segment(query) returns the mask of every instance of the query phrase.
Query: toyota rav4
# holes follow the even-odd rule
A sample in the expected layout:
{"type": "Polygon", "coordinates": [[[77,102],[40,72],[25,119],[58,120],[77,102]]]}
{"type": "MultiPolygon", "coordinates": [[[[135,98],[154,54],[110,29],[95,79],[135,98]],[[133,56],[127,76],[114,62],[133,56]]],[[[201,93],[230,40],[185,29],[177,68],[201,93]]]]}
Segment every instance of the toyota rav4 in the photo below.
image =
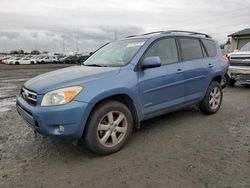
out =
{"type": "Polygon", "coordinates": [[[93,152],[101,155],[113,153],[121,149],[127,142],[134,127],[139,128],[142,121],[192,105],[199,105],[201,111],[206,114],[215,114],[221,106],[223,95],[224,76],[227,71],[228,65],[223,58],[218,43],[206,34],[186,31],[161,31],[136,36],[132,36],[106,44],[86,60],[83,65],[63,69],[44,74],[27,81],[21,89],[20,94],[17,98],[16,106],[19,113],[27,123],[37,132],[44,135],[67,138],[74,140],[84,139],[87,147],[93,152]]]}

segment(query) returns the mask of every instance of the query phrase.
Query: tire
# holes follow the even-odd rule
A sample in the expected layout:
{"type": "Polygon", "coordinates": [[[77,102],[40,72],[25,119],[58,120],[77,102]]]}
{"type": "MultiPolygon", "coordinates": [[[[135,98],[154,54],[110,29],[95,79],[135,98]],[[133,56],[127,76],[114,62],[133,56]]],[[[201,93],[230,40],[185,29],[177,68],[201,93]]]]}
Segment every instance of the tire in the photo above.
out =
{"type": "Polygon", "coordinates": [[[130,111],[127,106],[117,101],[111,100],[100,104],[95,108],[91,114],[86,128],[85,137],[85,142],[88,149],[94,153],[100,155],[106,155],[111,154],[118,151],[123,147],[124,147],[128,140],[132,132],[133,126],[133,119],[130,111]]]}
{"type": "Polygon", "coordinates": [[[15,62],[15,65],[19,65],[19,62],[15,62]]]}
{"type": "Polygon", "coordinates": [[[29,63],[33,65],[35,63],[33,61],[29,63]]]}
{"type": "Polygon", "coordinates": [[[207,90],[206,94],[204,98],[201,102],[199,106],[201,111],[202,112],[209,115],[209,114],[213,114],[217,112],[219,109],[221,105],[223,98],[223,94],[222,89],[220,83],[213,81],[209,86],[207,90]]]}

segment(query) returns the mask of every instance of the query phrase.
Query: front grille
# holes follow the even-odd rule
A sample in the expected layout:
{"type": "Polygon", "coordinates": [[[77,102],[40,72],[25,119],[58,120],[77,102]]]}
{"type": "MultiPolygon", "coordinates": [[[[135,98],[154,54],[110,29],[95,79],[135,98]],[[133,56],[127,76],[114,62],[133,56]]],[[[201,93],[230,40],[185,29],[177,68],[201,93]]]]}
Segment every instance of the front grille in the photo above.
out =
{"type": "Polygon", "coordinates": [[[37,96],[36,92],[34,92],[25,88],[26,87],[22,87],[20,93],[23,99],[29,103],[35,105],[37,104],[37,96]]]}
{"type": "Polygon", "coordinates": [[[250,59],[250,56],[239,57],[241,56],[237,57],[236,56],[234,57],[230,57],[230,59],[235,59],[239,60],[250,59]]]}
{"type": "Polygon", "coordinates": [[[236,74],[235,76],[239,78],[241,80],[250,81],[250,75],[248,74],[236,74]]]}
{"type": "Polygon", "coordinates": [[[250,66],[250,63],[243,62],[239,62],[229,61],[229,64],[232,66],[250,66]]]}

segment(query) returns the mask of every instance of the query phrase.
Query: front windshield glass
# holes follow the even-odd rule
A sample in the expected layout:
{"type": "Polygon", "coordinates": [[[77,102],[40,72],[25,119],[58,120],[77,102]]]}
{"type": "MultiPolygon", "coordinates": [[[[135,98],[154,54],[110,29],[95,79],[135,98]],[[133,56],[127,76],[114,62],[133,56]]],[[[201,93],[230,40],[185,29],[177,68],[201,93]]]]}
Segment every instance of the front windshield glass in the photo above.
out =
{"type": "Polygon", "coordinates": [[[145,42],[146,39],[130,39],[132,40],[116,41],[112,42],[106,45],[96,52],[91,56],[84,62],[84,65],[89,66],[122,66],[128,64],[129,62],[135,54],[145,42]]]}
{"type": "Polygon", "coordinates": [[[250,42],[249,42],[245,44],[240,50],[241,51],[250,51],[250,42]]]}

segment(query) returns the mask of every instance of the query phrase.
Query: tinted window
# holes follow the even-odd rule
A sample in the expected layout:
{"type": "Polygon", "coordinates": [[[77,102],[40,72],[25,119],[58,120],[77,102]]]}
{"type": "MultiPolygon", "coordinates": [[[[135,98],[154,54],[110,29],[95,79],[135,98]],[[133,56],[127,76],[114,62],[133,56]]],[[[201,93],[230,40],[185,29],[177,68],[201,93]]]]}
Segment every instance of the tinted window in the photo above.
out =
{"type": "Polygon", "coordinates": [[[188,38],[181,38],[179,39],[182,52],[182,56],[184,61],[187,60],[189,60],[201,58],[203,57],[203,55],[200,43],[198,39],[188,38]]]}
{"type": "Polygon", "coordinates": [[[159,56],[163,65],[165,64],[169,64],[173,63],[178,62],[178,56],[177,49],[175,41],[175,39],[171,38],[167,38],[169,39],[163,39],[156,42],[150,47],[144,56],[144,58],[146,57],[155,56],[159,56]]]}
{"type": "Polygon", "coordinates": [[[209,57],[212,57],[216,55],[216,47],[215,42],[210,40],[206,40],[202,39],[202,41],[205,47],[209,57]]]}

